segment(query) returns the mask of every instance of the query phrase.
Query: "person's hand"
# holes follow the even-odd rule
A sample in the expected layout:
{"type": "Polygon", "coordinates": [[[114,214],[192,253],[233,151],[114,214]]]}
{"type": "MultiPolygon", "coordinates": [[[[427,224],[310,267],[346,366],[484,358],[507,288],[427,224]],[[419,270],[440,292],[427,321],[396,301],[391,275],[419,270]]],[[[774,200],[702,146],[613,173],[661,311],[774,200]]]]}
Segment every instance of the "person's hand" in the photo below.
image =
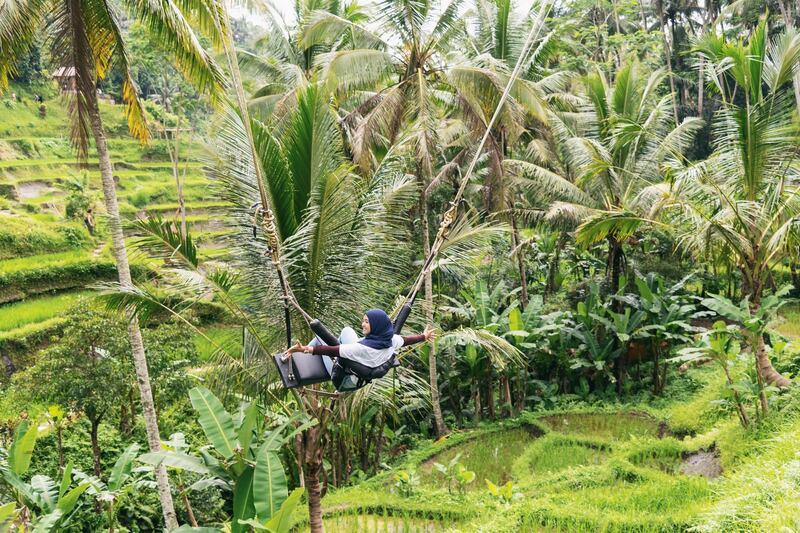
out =
{"type": "Polygon", "coordinates": [[[288,347],[287,353],[292,353],[303,352],[308,353],[312,351],[309,346],[305,346],[301,345],[298,340],[294,345],[289,348],[288,347]]]}
{"type": "Polygon", "coordinates": [[[424,336],[426,341],[430,341],[435,339],[436,335],[436,332],[434,328],[430,325],[431,324],[427,325],[423,333],[424,336]]]}

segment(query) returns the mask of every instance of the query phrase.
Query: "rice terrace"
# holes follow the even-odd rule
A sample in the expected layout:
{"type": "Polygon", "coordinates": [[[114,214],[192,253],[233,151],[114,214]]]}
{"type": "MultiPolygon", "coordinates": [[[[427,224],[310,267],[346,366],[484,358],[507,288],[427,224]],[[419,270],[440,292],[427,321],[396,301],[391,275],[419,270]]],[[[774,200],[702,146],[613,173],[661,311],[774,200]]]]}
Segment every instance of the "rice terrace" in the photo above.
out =
{"type": "Polygon", "coordinates": [[[19,533],[315,533],[800,532],[800,6],[794,0],[182,0],[0,0],[0,532],[19,533]]]}

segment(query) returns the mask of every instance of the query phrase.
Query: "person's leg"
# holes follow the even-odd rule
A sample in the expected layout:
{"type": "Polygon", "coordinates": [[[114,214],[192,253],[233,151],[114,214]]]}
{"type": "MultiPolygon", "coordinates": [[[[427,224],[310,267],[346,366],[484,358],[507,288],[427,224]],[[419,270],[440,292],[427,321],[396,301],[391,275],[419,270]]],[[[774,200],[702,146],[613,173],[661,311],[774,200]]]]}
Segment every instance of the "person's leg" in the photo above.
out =
{"type": "Polygon", "coordinates": [[[356,333],[353,328],[349,327],[345,327],[341,332],[339,339],[340,344],[350,344],[358,342],[359,337],[356,333]]]}

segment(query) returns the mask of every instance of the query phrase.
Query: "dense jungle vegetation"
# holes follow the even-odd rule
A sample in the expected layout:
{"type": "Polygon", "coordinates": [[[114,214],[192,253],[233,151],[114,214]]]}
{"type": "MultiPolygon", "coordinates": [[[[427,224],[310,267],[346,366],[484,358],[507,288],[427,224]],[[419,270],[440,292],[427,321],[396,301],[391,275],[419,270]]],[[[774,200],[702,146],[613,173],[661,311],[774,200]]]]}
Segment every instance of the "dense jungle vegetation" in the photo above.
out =
{"type": "Polygon", "coordinates": [[[0,0],[0,492],[0,532],[319,532],[800,531],[800,273],[800,6],[792,0],[306,0],[242,3],[211,0],[0,0]],[[411,300],[405,335],[435,328],[434,337],[398,350],[399,365],[354,391],[340,393],[329,380],[287,389],[278,370],[283,352],[313,339],[312,318],[336,331],[357,326],[370,307],[396,313],[411,300]]]}

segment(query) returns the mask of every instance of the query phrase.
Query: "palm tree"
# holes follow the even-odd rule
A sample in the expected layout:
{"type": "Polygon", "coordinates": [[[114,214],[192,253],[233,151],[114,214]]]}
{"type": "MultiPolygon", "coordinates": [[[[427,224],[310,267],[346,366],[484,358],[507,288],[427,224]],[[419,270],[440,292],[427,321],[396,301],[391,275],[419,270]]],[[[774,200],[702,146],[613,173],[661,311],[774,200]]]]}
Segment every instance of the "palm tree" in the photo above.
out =
{"type": "MultiPolygon", "coordinates": [[[[800,60],[800,35],[791,30],[769,39],[766,21],[762,20],[747,43],[730,42],[724,36],[710,35],[697,44],[697,50],[705,62],[710,84],[719,95],[721,106],[715,117],[715,151],[708,160],[675,168],[675,182],[671,195],[663,201],[683,224],[682,241],[696,251],[725,247],[742,277],[742,290],[753,308],[758,307],[774,267],[790,255],[797,244],[796,228],[800,209],[797,185],[797,146],[800,141],[800,132],[794,118],[792,82],[800,60]]],[[[767,383],[784,387],[791,382],[774,369],[761,339],[754,348],[758,378],[767,383]]]]}
{"type": "MultiPolygon", "coordinates": [[[[486,145],[489,170],[483,189],[483,203],[485,211],[497,215],[505,215],[511,223],[511,248],[518,251],[521,240],[515,209],[517,191],[511,187],[504,170],[504,161],[523,137],[529,136],[531,131],[541,130],[548,122],[548,101],[554,91],[562,90],[568,78],[563,72],[544,77],[541,63],[550,40],[547,36],[533,43],[528,43],[526,38],[532,30],[531,25],[541,29],[544,12],[540,13],[541,20],[534,21],[529,17],[521,17],[515,22],[515,6],[511,0],[484,0],[477,3],[476,34],[468,38],[467,59],[448,68],[447,79],[458,95],[458,107],[464,123],[474,136],[481,138],[509,80],[510,74],[518,62],[522,61],[522,75],[515,80],[510,89],[510,95],[486,145]],[[537,48],[531,52],[534,43],[537,48]]],[[[528,302],[527,276],[522,253],[514,253],[520,280],[522,306],[526,306],[528,302]]]]}
{"type": "Polygon", "coordinates": [[[520,177],[520,184],[528,188],[544,205],[541,215],[545,221],[564,227],[577,226],[577,242],[584,245],[603,240],[608,242],[607,270],[610,293],[617,293],[623,268],[625,241],[642,223],[651,199],[663,191],[662,162],[680,157],[701,125],[699,119],[687,118],[677,127],[672,124],[671,96],[658,97],[657,91],[664,79],[664,73],[659,71],[645,76],[643,70],[634,60],[619,69],[612,86],[600,71],[585,78],[585,87],[590,106],[577,117],[566,120],[555,115],[550,118],[555,144],[554,153],[547,154],[535,146],[531,160],[518,160],[509,163],[520,177]]]}
{"type": "MultiPolygon", "coordinates": [[[[344,152],[341,131],[324,88],[310,84],[298,92],[296,107],[267,124],[251,120],[256,160],[249,156],[249,141],[239,114],[229,110],[218,144],[217,158],[212,163],[224,197],[233,206],[228,214],[233,226],[229,262],[237,275],[200,262],[190,237],[184,238],[169,225],[156,219],[139,222],[140,246],[171,259],[178,273],[176,285],[158,297],[145,289],[118,288],[117,305],[137,307],[140,315],[150,307],[167,308],[179,316],[186,306],[212,292],[246,333],[243,353],[236,353],[219,345],[215,376],[222,388],[256,398],[284,410],[303,409],[319,422],[301,433],[296,451],[308,497],[312,531],[322,531],[321,490],[322,460],[331,426],[352,402],[376,402],[387,408],[399,408],[405,400],[419,404],[427,397],[424,385],[407,367],[397,370],[398,392],[393,396],[391,380],[378,381],[343,399],[331,399],[330,391],[306,389],[287,402],[270,354],[282,351],[284,329],[281,284],[272,265],[264,259],[269,243],[264,233],[252,234],[253,204],[261,200],[254,182],[254,161],[261,165],[283,255],[285,270],[295,298],[310,314],[321,317],[332,330],[357,321],[363,309],[382,303],[389,308],[396,299],[392,291],[406,275],[408,264],[403,261],[405,236],[401,215],[415,194],[413,181],[403,173],[395,156],[390,154],[368,178],[355,173],[344,152]]],[[[291,313],[295,336],[308,339],[311,334],[300,314],[291,313]]]]}
{"type": "Polygon", "coordinates": [[[316,81],[314,74],[322,56],[336,50],[359,48],[363,46],[371,46],[381,41],[360,26],[368,20],[367,12],[356,0],[346,4],[340,0],[321,3],[317,0],[304,0],[295,3],[296,26],[288,26],[285,20],[278,16],[276,8],[270,3],[266,12],[267,27],[263,35],[253,43],[252,51],[240,49],[237,53],[242,70],[256,87],[251,95],[249,104],[262,118],[268,116],[273,110],[280,109],[292,103],[297,89],[316,81]],[[313,30],[305,31],[315,25],[320,18],[325,18],[331,25],[326,32],[316,35],[313,30]]]}
{"type": "MultiPolygon", "coordinates": [[[[404,131],[414,154],[414,173],[420,181],[419,212],[424,256],[430,253],[428,193],[440,151],[437,131],[441,117],[441,104],[450,100],[450,93],[442,88],[445,57],[454,39],[462,32],[464,27],[459,17],[462,0],[454,0],[437,10],[432,1],[384,0],[379,4],[382,39],[361,25],[347,25],[347,29],[357,36],[363,47],[331,52],[319,57],[320,76],[334,84],[340,91],[359,92],[354,108],[343,117],[345,124],[351,125],[350,138],[353,158],[364,172],[378,164],[374,148],[388,148],[404,131]]],[[[344,26],[341,18],[320,11],[304,29],[304,43],[330,42],[340,36],[344,26]]],[[[439,437],[447,432],[440,406],[435,346],[432,342],[429,354],[429,372],[435,429],[439,437]]],[[[433,321],[433,292],[430,272],[426,272],[424,283],[425,307],[428,320],[433,321]]]]}
{"type": "MultiPolygon", "coordinates": [[[[8,76],[13,70],[16,58],[27,50],[37,32],[44,25],[53,37],[53,58],[57,63],[74,68],[76,91],[70,103],[71,137],[80,159],[85,160],[88,154],[89,136],[93,137],[98,157],[104,195],[114,254],[121,286],[133,287],[118,205],[112,164],[97,98],[96,84],[114,67],[122,74],[122,92],[126,107],[129,129],[135,137],[146,140],[148,133],[144,115],[128,65],[125,45],[116,11],[108,3],[89,0],[30,0],[25,2],[4,2],[0,8],[0,89],[5,88],[8,76]]],[[[219,73],[211,58],[200,45],[182,11],[185,6],[166,0],[158,3],[129,1],[124,3],[134,16],[149,28],[173,55],[179,67],[201,90],[216,89],[219,84],[219,73]]],[[[149,446],[152,451],[160,449],[160,438],[142,337],[137,320],[133,315],[129,325],[129,332],[149,446]]],[[[158,466],[155,470],[166,529],[172,529],[178,526],[166,471],[158,466]]],[[[216,4],[203,2],[193,6],[194,15],[204,28],[210,28],[209,11],[216,9],[216,4]]]]}

